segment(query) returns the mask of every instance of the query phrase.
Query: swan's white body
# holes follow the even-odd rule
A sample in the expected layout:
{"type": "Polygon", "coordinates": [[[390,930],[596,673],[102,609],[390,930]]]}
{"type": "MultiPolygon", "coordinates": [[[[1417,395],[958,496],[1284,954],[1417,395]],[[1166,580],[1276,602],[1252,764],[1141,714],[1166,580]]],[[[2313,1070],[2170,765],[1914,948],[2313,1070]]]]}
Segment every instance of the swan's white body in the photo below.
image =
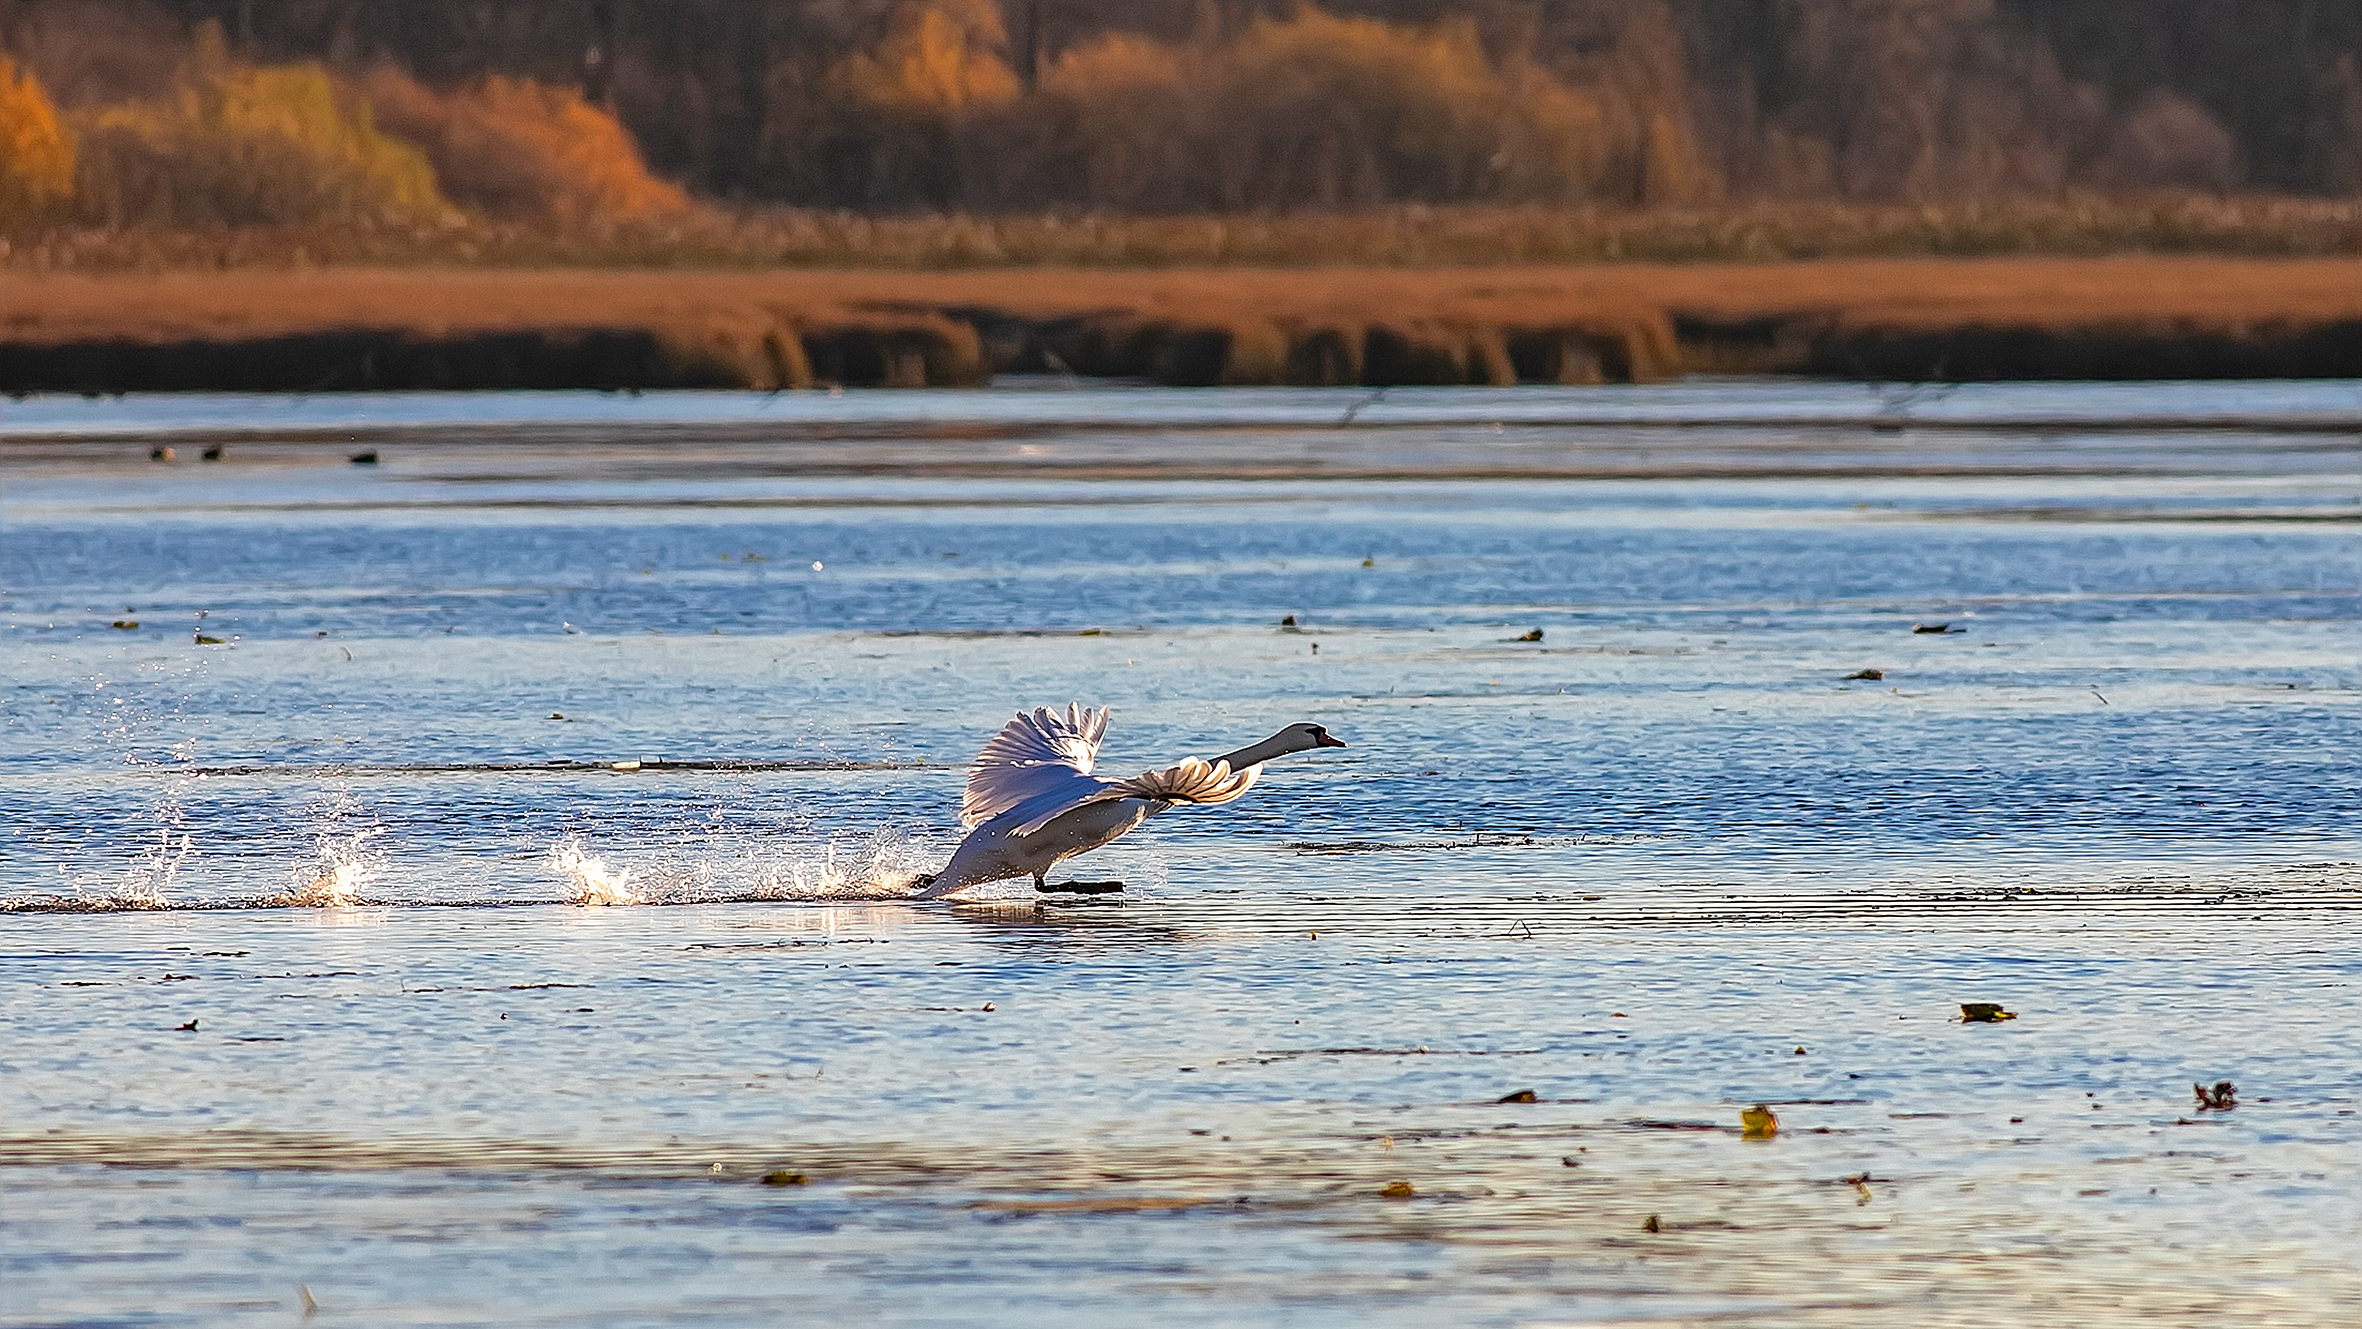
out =
{"type": "Polygon", "coordinates": [[[1295,724],[1263,741],[1213,761],[1189,758],[1170,768],[1115,781],[1092,773],[1110,712],[1071,703],[1064,714],[1045,708],[1015,716],[984,748],[971,771],[962,805],[962,822],[971,829],[944,870],[920,889],[919,898],[935,898],[978,884],[1031,875],[1038,887],[1059,862],[1112,842],[1152,816],[1179,803],[1220,804],[1236,800],[1256,782],[1265,760],[1321,746],[1345,746],[1316,724],[1295,724]]]}

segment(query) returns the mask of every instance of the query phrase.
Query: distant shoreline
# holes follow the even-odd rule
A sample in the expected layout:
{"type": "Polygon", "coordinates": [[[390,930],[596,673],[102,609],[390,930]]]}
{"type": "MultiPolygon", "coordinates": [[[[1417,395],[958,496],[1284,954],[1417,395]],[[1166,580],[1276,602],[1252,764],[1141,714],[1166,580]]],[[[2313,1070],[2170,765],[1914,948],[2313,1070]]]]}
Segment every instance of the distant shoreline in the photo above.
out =
{"type": "Polygon", "coordinates": [[[2353,258],[2114,257],[1856,258],[1757,263],[1531,265],[1480,267],[1049,267],[954,270],[325,268],[9,273],[0,287],[0,392],[291,391],[431,389],[893,386],[967,386],[1012,371],[1131,378],[1178,386],[1467,384],[1649,382],[1694,372],[1798,375],[1895,381],[2362,377],[2362,269],[2353,258]]]}

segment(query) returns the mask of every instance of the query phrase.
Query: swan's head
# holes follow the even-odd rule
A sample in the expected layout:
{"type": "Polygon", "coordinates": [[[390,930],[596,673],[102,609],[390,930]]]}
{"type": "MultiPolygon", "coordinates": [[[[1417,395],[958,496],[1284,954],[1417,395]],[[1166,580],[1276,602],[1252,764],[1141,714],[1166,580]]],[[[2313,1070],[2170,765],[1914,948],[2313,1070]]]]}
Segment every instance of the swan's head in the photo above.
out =
{"type": "Polygon", "coordinates": [[[1250,746],[1216,759],[1228,763],[1232,771],[1240,771],[1276,757],[1317,748],[1346,746],[1342,741],[1330,735],[1324,726],[1307,722],[1292,725],[1250,746]]]}
{"type": "Polygon", "coordinates": [[[1259,754],[1256,760],[1323,747],[1345,747],[1344,743],[1331,735],[1323,725],[1307,722],[1288,726],[1256,746],[1253,751],[1259,754]]]}

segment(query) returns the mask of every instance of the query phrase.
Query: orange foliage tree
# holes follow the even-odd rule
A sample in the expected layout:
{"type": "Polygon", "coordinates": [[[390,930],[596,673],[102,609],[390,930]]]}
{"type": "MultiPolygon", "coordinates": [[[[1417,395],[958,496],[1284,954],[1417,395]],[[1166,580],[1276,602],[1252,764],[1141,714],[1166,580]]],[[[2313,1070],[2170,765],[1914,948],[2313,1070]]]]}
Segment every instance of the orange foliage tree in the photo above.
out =
{"type": "Polygon", "coordinates": [[[690,202],[680,187],[651,175],[632,136],[610,114],[586,102],[577,90],[495,75],[463,90],[437,93],[393,67],[380,66],[355,84],[380,125],[423,148],[446,195],[457,203],[503,219],[551,221],[566,225],[651,219],[685,212],[690,202]]]}
{"type": "Polygon", "coordinates": [[[765,148],[771,190],[799,200],[859,201],[870,206],[1023,209],[1060,205],[1148,212],[1355,208],[1398,202],[1538,201],[1667,202],[1711,197],[1720,182],[1699,160],[1686,128],[1661,107],[1633,107],[1619,92],[1575,85],[1525,55],[1493,56],[1469,20],[1420,25],[1332,15],[1308,4],[1283,18],[1260,18],[1228,38],[1170,42],[1117,32],[1069,48],[1026,94],[1001,56],[1006,41],[990,5],[927,0],[903,4],[877,46],[839,62],[810,87],[787,75],[775,82],[765,148]]]}
{"type": "Polygon", "coordinates": [[[839,59],[808,85],[794,68],[784,66],[775,74],[768,98],[774,110],[764,130],[761,155],[775,185],[790,196],[839,198],[886,206],[952,206],[965,196],[964,165],[978,151],[977,132],[1019,97],[1019,81],[1001,56],[1007,39],[996,7],[987,0],[906,0],[895,8],[885,35],[873,48],[839,59]]]}
{"type": "Polygon", "coordinates": [[[6,55],[0,53],[0,227],[40,220],[54,214],[73,194],[75,157],[73,144],[41,84],[28,73],[21,72],[6,55]]]}

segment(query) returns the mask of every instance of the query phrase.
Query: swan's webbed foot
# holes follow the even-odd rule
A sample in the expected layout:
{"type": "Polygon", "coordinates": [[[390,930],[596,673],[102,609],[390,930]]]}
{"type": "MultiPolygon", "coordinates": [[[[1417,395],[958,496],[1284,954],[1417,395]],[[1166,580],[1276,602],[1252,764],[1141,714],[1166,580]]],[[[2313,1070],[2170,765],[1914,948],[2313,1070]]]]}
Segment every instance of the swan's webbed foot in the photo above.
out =
{"type": "Polygon", "coordinates": [[[1036,883],[1035,891],[1047,894],[1056,893],[1095,895],[1123,892],[1127,884],[1119,880],[1100,881],[1073,881],[1055,884],[1036,883]]]}

